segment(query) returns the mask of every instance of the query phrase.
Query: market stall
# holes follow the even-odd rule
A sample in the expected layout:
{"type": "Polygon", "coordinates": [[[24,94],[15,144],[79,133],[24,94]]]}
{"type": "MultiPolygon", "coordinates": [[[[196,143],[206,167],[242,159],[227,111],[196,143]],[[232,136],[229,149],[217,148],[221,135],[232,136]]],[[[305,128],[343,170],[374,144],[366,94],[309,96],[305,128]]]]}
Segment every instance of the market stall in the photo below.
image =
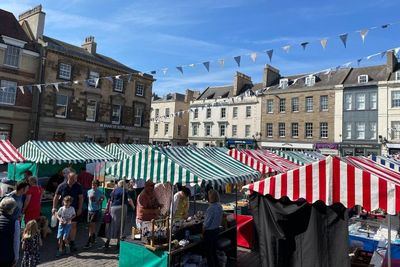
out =
{"type": "MultiPolygon", "coordinates": [[[[183,185],[196,185],[210,183],[216,186],[231,182],[236,182],[251,179],[258,179],[260,174],[252,169],[246,172],[242,169],[240,172],[232,168],[228,170],[217,165],[200,154],[188,149],[170,148],[160,148],[148,147],[126,159],[111,167],[106,171],[114,176],[127,179],[138,178],[152,181],[155,183],[164,183],[169,182],[173,184],[179,183],[183,185]]],[[[197,214],[190,220],[184,222],[180,225],[173,224],[172,231],[172,240],[179,239],[188,227],[193,227],[189,231],[189,243],[182,246],[171,245],[168,251],[161,251],[157,250],[154,252],[148,249],[148,241],[145,233],[142,228],[142,235],[140,240],[127,239],[121,242],[120,259],[120,266],[128,266],[139,265],[145,261],[149,263],[145,266],[166,266],[169,260],[172,266],[181,264],[187,255],[200,255],[203,242],[199,236],[202,222],[201,214],[197,214]]],[[[228,257],[236,257],[236,225],[226,222],[223,229],[220,233],[220,238],[229,239],[229,244],[230,250],[226,250],[228,257]]],[[[176,242],[170,242],[170,244],[176,244],[176,242]]]]}
{"type": "Polygon", "coordinates": [[[274,153],[290,161],[299,165],[303,166],[308,164],[320,160],[304,152],[296,151],[289,151],[275,150],[274,153]]]}
{"type": "MultiPolygon", "coordinates": [[[[356,167],[335,157],[327,157],[326,159],[266,179],[245,187],[252,192],[258,192],[251,195],[251,203],[255,210],[254,217],[260,244],[260,254],[263,266],[271,266],[273,261],[284,262],[284,266],[294,266],[294,262],[302,262],[306,265],[331,266],[349,266],[348,247],[348,230],[347,209],[359,204],[367,211],[382,209],[394,216],[400,209],[400,182],[396,178],[383,175],[378,175],[356,167]],[[270,243],[280,245],[274,250],[270,243]],[[272,234],[277,231],[281,233],[277,236],[272,234]],[[292,246],[295,242],[296,246],[292,246]],[[322,259],[319,255],[323,255],[322,259]]],[[[381,234],[390,227],[390,219],[389,226],[381,226],[381,234]]],[[[390,242],[394,237],[386,234],[385,238],[390,242]]]]}
{"type": "Polygon", "coordinates": [[[392,158],[382,157],[384,156],[371,155],[369,158],[373,161],[378,163],[389,168],[394,170],[398,172],[400,172],[400,161],[398,161],[392,158]]]}

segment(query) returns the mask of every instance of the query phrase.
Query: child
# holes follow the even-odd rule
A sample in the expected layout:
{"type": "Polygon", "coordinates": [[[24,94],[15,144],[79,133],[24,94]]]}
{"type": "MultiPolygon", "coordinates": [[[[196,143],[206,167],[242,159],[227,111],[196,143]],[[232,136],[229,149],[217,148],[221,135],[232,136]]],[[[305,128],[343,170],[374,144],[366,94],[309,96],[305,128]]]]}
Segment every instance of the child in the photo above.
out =
{"type": "Polygon", "coordinates": [[[22,267],[34,267],[38,265],[40,261],[40,255],[39,248],[42,244],[40,233],[37,222],[34,220],[30,220],[26,225],[23,233],[22,240],[22,248],[23,252],[22,267]]]}
{"type": "Polygon", "coordinates": [[[91,189],[87,192],[88,202],[88,218],[87,218],[89,225],[88,229],[89,231],[89,237],[87,242],[85,246],[85,248],[89,248],[91,245],[95,243],[95,241],[96,223],[99,221],[100,213],[102,206],[102,202],[104,199],[104,197],[102,193],[98,188],[99,184],[99,181],[93,179],[92,184],[92,189],[91,189]]]}
{"type": "Polygon", "coordinates": [[[71,206],[72,200],[73,200],[71,196],[66,196],[63,200],[63,205],[58,211],[56,214],[57,218],[59,222],[57,237],[59,244],[59,249],[57,252],[56,256],[60,256],[62,254],[63,250],[63,243],[64,241],[66,253],[69,254],[70,252],[70,248],[68,239],[71,229],[72,220],[76,215],[74,207],[71,206]]]}

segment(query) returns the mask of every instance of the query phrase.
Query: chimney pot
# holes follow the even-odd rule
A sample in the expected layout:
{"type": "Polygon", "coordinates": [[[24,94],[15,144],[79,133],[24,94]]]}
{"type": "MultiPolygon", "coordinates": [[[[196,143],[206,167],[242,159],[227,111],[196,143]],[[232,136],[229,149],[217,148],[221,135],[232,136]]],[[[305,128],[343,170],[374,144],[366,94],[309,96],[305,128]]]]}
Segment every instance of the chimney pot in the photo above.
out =
{"type": "Polygon", "coordinates": [[[95,37],[93,36],[89,36],[85,38],[85,42],[83,43],[81,47],[88,51],[88,52],[92,54],[96,54],[97,44],[95,41],[95,37]]]}

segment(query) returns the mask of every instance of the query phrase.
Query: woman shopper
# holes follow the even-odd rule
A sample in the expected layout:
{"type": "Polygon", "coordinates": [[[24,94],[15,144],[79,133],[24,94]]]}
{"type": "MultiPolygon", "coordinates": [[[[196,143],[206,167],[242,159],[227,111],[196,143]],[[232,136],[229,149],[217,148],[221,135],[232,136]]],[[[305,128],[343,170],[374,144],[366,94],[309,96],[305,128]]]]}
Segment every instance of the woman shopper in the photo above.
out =
{"type": "MultiPolygon", "coordinates": [[[[15,266],[18,258],[15,251],[16,249],[16,239],[20,240],[19,239],[19,235],[15,235],[16,220],[13,216],[14,210],[16,209],[17,205],[16,201],[10,197],[6,197],[1,200],[0,205],[0,262],[0,266],[8,267],[15,266]]],[[[19,241],[18,244],[19,247],[19,241]]]]}
{"type": "Polygon", "coordinates": [[[38,219],[40,217],[41,205],[41,201],[43,194],[43,190],[41,186],[38,186],[37,178],[32,176],[28,178],[28,182],[30,186],[30,187],[27,192],[23,210],[24,210],[24,219],[26,225],[29,221],[38,219]]]}
{"type": "Polygon", "coordinates": [[[117,186],[112,192],[110,196],[111,201],[111,205],[110,212],[112,217],[111,222],[108,226],[107,236],[107,240],[105,243],[104,247],[108,249],[110,242],[111,239],[117,239],[117,248],[119,248],[120,237],[122,233],[121,232],[121,219],[125,227],[125,224],[127,211],[127,207],[128,203],[134,210],[135,208],[134,203],[130,197],[126,188],[125,187],[125,181],[119,181],[117,186]],[[124,197],[124,202],[122,201],[124,197]],[[124,212],[122,213],[122,208],[124,212]]]}

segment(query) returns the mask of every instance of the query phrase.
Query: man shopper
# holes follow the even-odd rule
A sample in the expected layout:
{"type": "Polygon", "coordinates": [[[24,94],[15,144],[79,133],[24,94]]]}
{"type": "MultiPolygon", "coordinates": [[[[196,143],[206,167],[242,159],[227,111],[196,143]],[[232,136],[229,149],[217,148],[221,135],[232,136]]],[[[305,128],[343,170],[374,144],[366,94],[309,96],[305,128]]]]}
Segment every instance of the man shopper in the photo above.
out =
{"type": "Polygon", "coordinates": [[[89,226],[88,225],[89,236],[88,240],[85,246],[85,248],[89,248],[91,245],[95,243],[95,241],[96,223],[99,221],[101,209],[102,207],[102,203],[104,199],[103,193],[98,189],[99,185],[99,181],[93,179],[92,184],[92,189],[91,189],[87,192],[88,202],[88,214],[87,219],[89,226]]]}

